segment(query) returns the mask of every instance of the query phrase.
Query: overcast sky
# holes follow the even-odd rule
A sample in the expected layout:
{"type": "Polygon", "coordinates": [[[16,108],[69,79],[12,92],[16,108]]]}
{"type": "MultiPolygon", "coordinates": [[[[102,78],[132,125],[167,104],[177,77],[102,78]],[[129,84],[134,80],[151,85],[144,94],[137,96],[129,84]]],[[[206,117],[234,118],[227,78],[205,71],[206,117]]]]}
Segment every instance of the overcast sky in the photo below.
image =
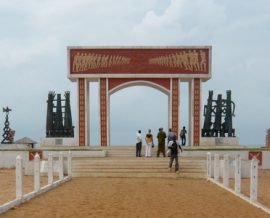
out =
{"type": "MultiPolygon", "coordinates": [[[[10,124],[12,129],[16,130],[15,140],[26,136],[38,141],[45,136],[46,112],[46,103],[48,91],[52,90],[63,94],[65,90],[71,91],[71,102],[74,125],[77,131],[77,95],[76,84],[67,79],[67,46],[98,46],[102,45],[118,46],[122,45],[129,46],[137,45],[154,46],[211,45],[213,50],[212,57],[212,79],[203,84],[202,106],[207,102],[208,90],[214,90],[214,96],[222,93],[225,97],[226,90],[232,90],[232,98],[236,105],[235,117],[233,121],[241,145],[264,145],[265,141],[266,129],[270,127],[270,54],[270,0],[229,0],[225,1],[217,0],[69,0],[1,0],[0,8],[0,108],[7,106],[13,109],[10,115],[10,124]]],[[[111,96],[111,144],[135,144],[135,133],[139,127],[144,133],[148,128],[152,128],[155,135],[158,127],[168,128],[167,97],[162,93],[149,87],[130,87],[117,92],[111,96]]],[[[98,144],[97,93],[97,83],[91,83],[91,144],[98,144]]],[[[187,84],[182,84],[182,95],[183,103],[181,107],[182,119],[180,126],[187,125],[186,99],[187,91],[187,84]]],[[[1,111],[0,122],[0,133],[3,134],[4,120],[4,115],[1,111]]]]}

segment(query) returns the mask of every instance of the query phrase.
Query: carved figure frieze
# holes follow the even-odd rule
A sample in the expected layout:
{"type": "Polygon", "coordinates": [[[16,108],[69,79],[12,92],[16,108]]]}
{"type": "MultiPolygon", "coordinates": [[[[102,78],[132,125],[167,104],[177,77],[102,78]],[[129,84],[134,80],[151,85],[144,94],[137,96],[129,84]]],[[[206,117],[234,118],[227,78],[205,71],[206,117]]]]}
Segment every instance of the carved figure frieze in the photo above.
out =
{"type": "Polygon", "coordinates": [[[78,52],[74,57],[73,64],[73,72],[82,72],[91,69],[108,68],[114,66],[129,64],[130,62],[130,58],[124,56],[116,55],[104,55],[92,53],[82,53],[78,52]]]}
{"type": "Polygon", "coordinates": [[[186,50],[188,51],[183,51],[174,53],[167,55],[161,56],[154,58],[149,59],[149,64],[164,66],[172,68],[180,68],[185,70],[194,71],[207,71],[206,65],[206,55],[205,51],[201,50],[186,50]]]}

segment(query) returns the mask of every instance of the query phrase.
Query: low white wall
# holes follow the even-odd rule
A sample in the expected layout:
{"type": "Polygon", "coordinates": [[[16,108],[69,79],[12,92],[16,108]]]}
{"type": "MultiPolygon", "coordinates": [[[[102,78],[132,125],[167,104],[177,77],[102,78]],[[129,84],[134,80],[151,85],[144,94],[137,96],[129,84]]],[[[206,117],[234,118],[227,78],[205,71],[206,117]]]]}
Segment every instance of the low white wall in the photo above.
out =
{"type": "MultiPolygon", "coordinates": [[[[208,149],[203,150],[199,150],[187,149],[182,154],[182,156],[198,157],[202,157],[206,159],[207,152],[211,152],[213,158],[215,153],[219,154],[222,160],[223,154],[229,154],[230,158],[233,159],[239,154],[243,160],[248,160],[249,156],[249,151],[247,150],[206,150],[208,149]]],[[[29,150],[0,150],[0,168],[15,168],[15,162],[17,155],[21,155],[23,159],[23,165],[25,168],[25,164],[29,159],[29,150]]],[[[76,158],[77,157],[106,157],[106,150],[72,150],[72,156],[76,158]]],[[[262,150],[262,166],[259,166],[260,169],[270,169],[270,150],[262,150]]],[[[42,150],[43,155],[43,159],[47,159],[50,152],[53,156],[57,156],[61,150],[42,150]]],[[[69,150],[63,150],[62,152],[64,156],[67,156],[69,150]]]]}
{"type": "Polygon", "coordinates": [[[270,151],[263,151],[262,158],[262,165],[263,166],[259,166],[259,170],[260,168],[261,167],[263,169],[270,169],[270,151]]]}
{"type": "MultiPolygon", "coordinates": [[[[25,165],[24,172],[25,175],[34,175],[34,161],[25,161],[25,165]]],[[[40,170],[41,176],[47,176],[48,174],[48,161],[44,160],[40,161],[40,170]]],[[[54,176],[58,176],[59,172],[59,161],[55,160],[53,162],[53,174],[54,176]]],[[[68,173],[68,165],[67,160],[64,160],[64,174],[67,175],[68,173]]]]}
{"type": "MultiPolygon", "coordinates": [[[[241,160],[241,177],[244,178],[250,178],[250,172],[251,160],[241,160]]],[[[229,178],[233,178],[235,177],[234,172],[235,174],[235,160],[230,158],[229,161],[229,178]]],[[[220,178],[224,178],[223,177],[224,161],[222,160],[220,160],[220,178]]],[[[212,159],[211,164],[211,177],[214,177],[214,159],[212,159]]]]}
{"type": "MultiPolygon", "coordinates": [[[[184,151],[182,155],[182,156],[205,157],[205,159],[207,154],[209,151],[212,155],[212,159],[214,156],[214,154],[219,154],[221,159],[222,159],[224,154],[229,154],[230,158],[232,158],[234,159],[236,155],[240,155],[242,160],[249,160],[249,150],[217,150],[219,149],[214,150],[208,149],[210,150],[204,149],[206,150],[195,150],[189,149],[184,151]]],[[[270,150],[262,150],[262,165],[258,167],[260,168],[258,169],[270,169],[270,150]]],[[[250,151],[254,151],[256,150],[252,150],[250,151]]]]}
{"type": "MultiPolygon", "coordinates": [[[[21,155],[21,156],[23,160],[23,167],[26,168],[27,173],[28,171],[32,169],[31,164],[27,163],[33,161],[29,161],[29,151],[31,150],[0,150],[0,168],[13,168],[15,167],[16,159],[17,155],[21,155]]],[[[72,150],[72,157],[105,157],[106,155],[106,151],[104,150],[98,150],[94,151],[88,150],[72,150]]],[[[42,153],[43,159],[47,159],[48,158],[48,154],[51,154],[56,157],[58,156],[60,151],[59,150],[55,151],[49,150],[43,150],[42,153]]],[[[66,151],[62,151],[64,157],[67,157],[69,150],[64,150],[66,151]]]]}
{"type": "Polygon", "coordinates": [[[207,154],[209,151],[212,155],[213,158],[214,154],[218,154],[222,157],[225,154],[229,154],[230,157],[234,157],[236,155],[241,155],[242,159],[244,159],[248,160],[248,152],[250,151],[242,150],[210,150],[204,149],[206,150],[195,150],[189,149],[191,150],[184,150],[183,155],[184,156],[202,157],[205,157],[205,159],[207,154]]]}
{"type": "MultiPolygon", "coordinates": [[[[23,160],[28,160],[29,156],[29,151],[15,151],[17,150],[11,151],[1,151],[0,149],[0,168],[14,168],[16,163],[16,157],[20,154],[23,160]]],[[[23,161],[23,166],[25,166],[25,161],[23,161]]]]}
{"type": "MultiPolygon", "coordinates": [[[[104,150],[72,150],[72,157],[105,157],[107,152],[104,150]]],[[[48,158],[48,154],[52,154],[53,156],[57,156],[59,153],[59,151],[45,150],[43,150],[43,159],[47,159],[48,158]]],[[[62,151],[63,155],[66,156],[67,156],[69,151],[68,150],[66,151],[62,151]]]]}

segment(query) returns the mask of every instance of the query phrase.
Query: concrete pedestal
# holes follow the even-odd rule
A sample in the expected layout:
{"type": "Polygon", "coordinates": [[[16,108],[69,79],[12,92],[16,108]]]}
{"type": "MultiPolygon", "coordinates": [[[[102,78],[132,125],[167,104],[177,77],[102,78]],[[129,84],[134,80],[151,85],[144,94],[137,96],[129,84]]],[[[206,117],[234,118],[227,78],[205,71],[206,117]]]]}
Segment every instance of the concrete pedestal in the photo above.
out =
{"type": "Polygon", "coordinates": [[[209,147],[214,146],[239,146],[238,138],[236,137],[201,137],[200,144],[200,146],[205,146],[209,147]]]}
{"type": "Polygon", "coordinates": [[[42,147],[46,147],[63,146],[78,146],[78,142],[76,138],[67,138],[69,137],[64,138],[64,137],[62,138],[58,137],[60,138],[55,137],[57,138],[42,138],[40,142],[40,146],[42,147]]]}

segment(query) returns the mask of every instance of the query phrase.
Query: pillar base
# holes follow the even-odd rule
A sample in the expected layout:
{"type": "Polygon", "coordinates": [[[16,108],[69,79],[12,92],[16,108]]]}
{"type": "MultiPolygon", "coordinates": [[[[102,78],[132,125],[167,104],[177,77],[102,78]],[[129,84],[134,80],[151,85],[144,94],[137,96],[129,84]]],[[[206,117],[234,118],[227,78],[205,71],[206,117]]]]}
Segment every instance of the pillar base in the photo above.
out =
{"type": "Polygon", "coordinates": [[[55,138],[41,138],[40,145],[41,147],[45,147],[68,146],[78,146],[78,140],[77,138],[63,137],[59,137],[55,138]]]}
{"type": "Polygon", "coordinates": [[[201,137],[200,142],[200,146],[214,147],[217,146],[230,146],[234,147],[235,146],[239,146],[239,142],[237,137],[201,137]]]}

